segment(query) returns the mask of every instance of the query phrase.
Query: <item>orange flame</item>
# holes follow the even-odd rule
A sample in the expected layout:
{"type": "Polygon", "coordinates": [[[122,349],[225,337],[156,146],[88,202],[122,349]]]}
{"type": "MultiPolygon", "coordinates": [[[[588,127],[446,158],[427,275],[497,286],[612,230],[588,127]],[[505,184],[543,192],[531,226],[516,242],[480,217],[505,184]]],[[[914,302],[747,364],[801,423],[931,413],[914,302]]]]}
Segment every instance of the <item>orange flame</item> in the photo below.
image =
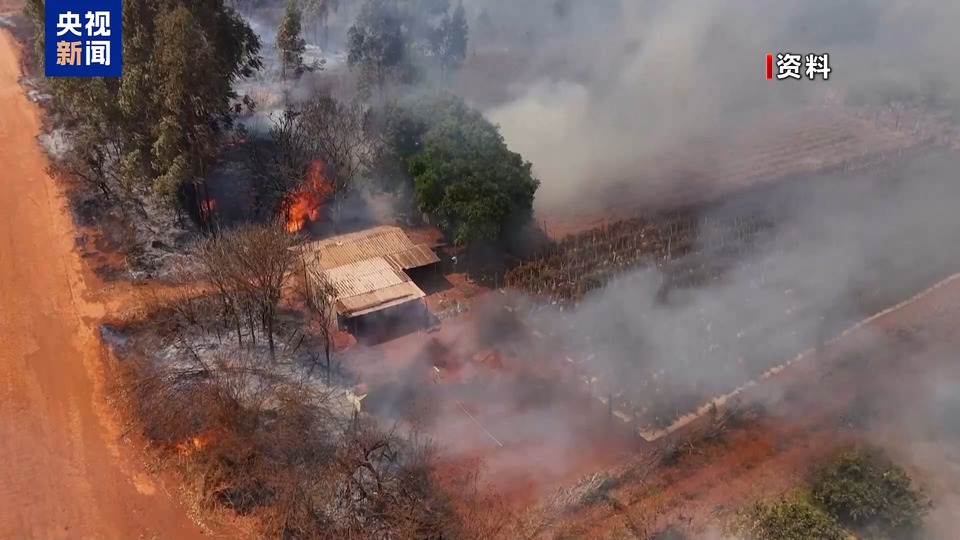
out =
{"type": "Polygon", "coordinates": [[[201,213],[204,217],[208,217],[216,208],[216,199],[208,199],[200,202],[200,207],[201,213]]]}
{"type": "Polygon", "coordinates": [[[176,444],[177,451],[186,456],[202,449],[210,443],[215,438],[213,433],[205,433],[188,439],[182,442],[176,444]]]}
{"type": "Polygon", "coordinates": [[[324,164],[321,160],[317,159],[310,164],[306,178],[303,183],[292,190],[288,196],[286,203],[287,209],[287,217],[286,228],[290,233],[301,231],[308,221],[317,221],[322,204],[332,191],[330,184],[323,177],[324,164]]]}

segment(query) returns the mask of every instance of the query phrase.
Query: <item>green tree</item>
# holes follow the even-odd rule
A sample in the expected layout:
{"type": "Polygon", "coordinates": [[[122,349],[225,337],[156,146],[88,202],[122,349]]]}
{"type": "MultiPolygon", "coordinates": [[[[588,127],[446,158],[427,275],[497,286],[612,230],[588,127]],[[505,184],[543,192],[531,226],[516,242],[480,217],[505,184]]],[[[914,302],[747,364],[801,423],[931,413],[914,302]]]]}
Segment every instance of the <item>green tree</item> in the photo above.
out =
{"type": "Polygon", "coordinates": [[[445,17],[443,22],[436,33],[437,37],[434,46],[434,50],[437,56],[442,75],[446,77],[453,71],[459,69],[466,57],[468,42],[468,26],[464,7],[462,2],[457,5],[452,14],[445,17]]]}
{"type": "Polygon", "coordinates": [[[348,63],[351,69],[357,69],[359,74],[359,85],[362,92],[367,94],[375,88],[382,94],[384,86],[388,79],[401,73],[406,56],[404,22],[402,11],[396,0],[367,0],[363,5],[355,23],[348,32],[348,63]]]}
{"type": "Polygon", "coordinates": [[[497,29],[493,22],[489,12],[485,7],[477,19],[477,28],[479,35],[485,38],[491,39],[495,37],[497,33],[497,29]]]}
{"type": "Polygon", "coordinates": [[[98,166],[86,168],[136,201],[144,192],[174,205],[182,186],[200,183],[218,155],[221,136],[232,124],[237,97],[232,84],[260,68],[260,41],[242,18],[220,0],[173,0],[162,2],[151,0],[126,0],[123,4],[124,33],[123,40],[124,71],[122,77],[114,79],[50,79],[48,85],[54,99],[54,111],[66,126],[81,127],[82,136],[75,138],[68,157],[76,164],[92,162],[98,166]]]}
{"type": "Polygon", "coordinates": [[[468,244],[480,241],[503,239],[510,226],[528,219],[532,211],[532,202],[540,182],[532,175],[532,165],[508,149],[498,128],[483,117],[480,112],[469,107],[458,98],[448,96],[433,104],[435,108],[427,122],[428,128],[420,141],[412,146],[417,152],[406,159],[420,210],[436,218],[439,227],[458,244],[468,244]]]}
{"type": "Polygon", "coordinates": [[[467,25],[465,12],[461,4],[451,14],[449,0],[366,0],[357,19],[348,34],[349,48],[348,60],[351,67],[359,70],[361,88],[365,93],[375,88],[382,93],[386,82],[391,79],[407,82],[411,82],[422,68],[438,68],[443,72],[456,68],[461,64],[466,53],[467,39],[467,25]]]}
{"type": "Polygon", "coordinates": [[[927,502],[921,494],[913,489],[911,480],[904,470],[890,463],[882,455],[862,450],[842,453],[815,476],[812,487],[813,499],[842,523],[863,530],[870,530],[875,534],[892,534],[898,537],[903,537],[918,529],[927,510],[927,502]]]}
{"type": "Polygon", "coordinates": [[[302,16],[296,0],[287,0],[285,10],[277,30],[276,45],[280,57],[282,78],[286,79],[289,74],[296,78],[300,77],[307,69],[304,63],[303,55],[306,47],[305,41],[302,36],[302,16]]]}
{"type": "Polygon", "coordinates": [[[340,6],[340,0],[303,0],[303,10],[304,14],[313,20],[315,26],[314,33],[315,40],[322,29],[322,42],[323,48],[327,46],[329,39],[329,26],[328,24],[330,15],[338,10],[340,6]]]}
{"type": "Polygon", "coordinates": [[[802,495],[796,495],[792,497],[779,500],[772,504],[757,503],[742,516],[737,528],[748,538],[756,540],[847,540],[850,536],[835,519],[814,505],[802,495]]]}

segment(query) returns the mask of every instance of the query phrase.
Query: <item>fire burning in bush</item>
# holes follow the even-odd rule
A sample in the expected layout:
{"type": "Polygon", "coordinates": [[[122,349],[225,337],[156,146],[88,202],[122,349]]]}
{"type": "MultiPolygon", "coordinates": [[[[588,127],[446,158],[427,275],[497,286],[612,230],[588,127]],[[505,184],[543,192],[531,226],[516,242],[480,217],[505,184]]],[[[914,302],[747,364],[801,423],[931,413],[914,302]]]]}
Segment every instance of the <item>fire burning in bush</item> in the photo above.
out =
{"type": "Polygon", "coordinates": [[[175,445],[176,450],[183,455],[188,455],[193,453],[202,449],[215,439],[214,433],[208,432],[187,439],[175,445]]]}
{"type": "Polygon", "coordinates": [[[208,218],[216,209],[216,199],[207,199],[200,202],[200,210],[201,214],[204,219],[208,218]]]}
{"type": "Polygon", "coordinates": [[[287,231],[293,233],[302,230],[308,221],[314,221],[318,219],[323,202],[332,193],[332,188],[323,175],[325,166],[322,160],[317,159],[310,164],[307,175],[303,183],[292,190],[288,196],[285,203],[287,219],[286,224],[287,231]]]}

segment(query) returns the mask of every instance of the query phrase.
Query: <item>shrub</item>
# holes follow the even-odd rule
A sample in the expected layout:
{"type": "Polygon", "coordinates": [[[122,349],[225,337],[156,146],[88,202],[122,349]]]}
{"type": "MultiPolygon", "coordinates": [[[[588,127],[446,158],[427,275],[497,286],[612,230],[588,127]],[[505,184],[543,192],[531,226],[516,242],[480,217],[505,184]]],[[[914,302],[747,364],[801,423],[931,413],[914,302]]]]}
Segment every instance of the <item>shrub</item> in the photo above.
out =
{"type": "Polygon", "coordinates": [[[927,510],[928,504],[922,494],[913,489],[911,479],[903,469],[892,464],[879,454],[863,450],[844,452],[815,475],[812,487],[813,499],[840,522],[857,529],[873,529],[885,533],[895,532],[899,535],[918,528],[927,510]]]}
{"type": "Polygon", "coordinates": [[[738,531],[746,537],[755,540],[846,540],[850,536],[835,519],[810,502],[808,498],[799,495],[789,498],[784,498],[772,504],[757,503],[745,513],[737,527],[738,531]]]}

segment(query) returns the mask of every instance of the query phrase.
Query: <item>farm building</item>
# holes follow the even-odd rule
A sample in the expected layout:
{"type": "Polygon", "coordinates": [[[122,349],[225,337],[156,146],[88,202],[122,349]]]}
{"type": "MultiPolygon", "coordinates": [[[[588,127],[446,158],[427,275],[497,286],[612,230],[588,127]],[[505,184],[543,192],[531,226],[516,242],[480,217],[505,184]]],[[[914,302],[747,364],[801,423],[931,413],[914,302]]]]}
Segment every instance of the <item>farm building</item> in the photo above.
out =
{"type": "Polygon", "coordinates": [[[375,322],[422,317],[421,322],[428,317],[424,300],[425,294],[409,275],[409,271],[434,267],[441,259],[425,244],[415,245],[399,227],[381,226],[365,230],[312,242],[304,246],[305,260],[322,274],[335,291],[338,318],[347,328],[356,331],[375,322]]]}

